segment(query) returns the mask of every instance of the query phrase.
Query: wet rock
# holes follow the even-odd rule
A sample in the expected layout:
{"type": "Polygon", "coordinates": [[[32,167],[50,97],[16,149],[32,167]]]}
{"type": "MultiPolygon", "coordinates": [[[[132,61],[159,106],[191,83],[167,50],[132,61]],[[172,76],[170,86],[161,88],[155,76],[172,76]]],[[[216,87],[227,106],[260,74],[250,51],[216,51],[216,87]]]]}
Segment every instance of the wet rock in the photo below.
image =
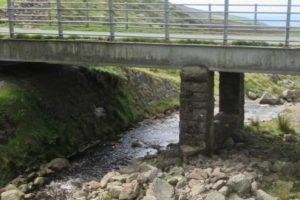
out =
{"type": "Polygon", "coordinates": [[[136,139],[134,141],[133,139],[131,146],[134,148],[140,148],[144,146],[144,144],[140,141],[136,139]]]}
{"type": "Polygon", "coordinates": [[[120,200],[135,199],[136,199],[136,198],[139,194],[140,188],[139,184],[136,180],[134,181],[130,182],[132,183],[127,183],[123,185],[123,189],[122,189],[120,194],[119,197],[120,200]]]}
{"type": "Polygon", "coordinates": [[[35,179],[38,175],[36,172],[31,172],[27,177],[28,181],[31,181],[35,179]]]}
{"type": "Polygon", "coordinates": [[[268,92],[265,92],[262,96],[260,100],[259,101],[260,104],[276,105],[280,104],[280,100],[279,102],[278,98],[274,97],[273,95],[268,92]]]}
{"type": "Polygon", "coordinates": [[[66,169],[70,168],[71,165],[70,164],[68,160],[64,158],[57,158],[55,159],[54,159],[47,164],[47,168],[48,168],[57,172],[59,172],[66,169]]]}
{"type": "Polygon", "coordinates": [[[107,184],[111,178],[117,175],[121,175],[117,172],[111,172],[107,173],[101,180],[100,183],[100,187],[103,188],[107,186],[107,184]]]}
{"type": "Polygon", "coordinates": [[[45,176],[46,177],[51,175],[55,173],[52,169],[50,169],[47,167],[42,167],[37,174],[37,176],[45,176]]]}
{"type": "Polygon", "coordinates": [[[1,193],[1,200],[21,200],[23,198],[24,194],[24,193],[17,189],[12,189],[14,190],[9,190],[5,192],[1,193]]]}
{"type": "Polygon", "coordinates": [[[18,187],[18,188],[21,192],[26,193],[27,193],[28,189],[29,191],[28,187],[28,184],[23,184],[18,187]]]}
{"type": "Polygon", "coordinates": [[[250,186],[251,186],[250,180],[244,175],[242,174],[237,174],[239,175],[232,176],[228,181],[228,186],[234,191],[240,195],[243,196],[249,193],[251,188],[250,186]]]}
{"type": "Polygon", "coordinates": [[[277,200],[279,199],[268,194],[262,190],[258,190],[256,194],[256,199],[259,200],[277,200]]]}
{"type": "Polygon", "coordinates": [[[34,199],[35,196],[34,193],[29,193],[24,195],[24,199],[34,199]]]}
{"type": "Polygon", "coordinates": [[[151,183],[149,188],[147,191],[147,196],[151,196],[156,198],[158,200],[173,200],[174,198],[174,189],[170,184],[163,180],[159,178],[155,178],[153,182],[154,183],[151,183]]]}
{"type": "Polygon", "coordinates": [[[205,199],[206,200],[225,200],[225,196],[222,194],[218,192],[214,191],[213,191],[209,193],[208,194],[205,199]]]}
{"type": "Polygon", "coordinates": [[[33,183],[33,185],[37,186],[38,187],[45,185],[47,183],[48,179],[44,177],[39,177],[35,178],[35,179],[33,183]]]}

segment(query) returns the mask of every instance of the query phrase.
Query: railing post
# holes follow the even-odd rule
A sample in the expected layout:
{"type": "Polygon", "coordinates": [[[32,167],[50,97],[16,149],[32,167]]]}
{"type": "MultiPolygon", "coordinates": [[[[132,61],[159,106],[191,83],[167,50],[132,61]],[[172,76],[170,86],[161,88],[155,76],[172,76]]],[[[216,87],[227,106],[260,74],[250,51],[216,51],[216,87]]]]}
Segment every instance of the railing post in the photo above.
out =
{"type": "Polygon", "coordinates": [[[254,6],[254,19],[255,31],[257,31],[258,19],[258,6],[256,3],[254,6]]]}
{"type": "Polygon", "coordinates": [[[113,0],[108,0],[109,13],[109,17],[110,31],[110,39],[112,42],[115,38],[114,22],[114,18],[113,7],[113,0]]]}
{"type": "Polygon", "coordinates": [[[7,6],[8,16],[9,30],[10,38],[14,38],[15,33],[14,32],[14,9],[12,0],[7,0],[7,6]]]}
{"type": "Polygon", "coordinates": [[[63,34],[62,19],[62,9],[61,0],[56,0],[57,8],[57,16],[58,30],[58,34],[60,38],[63,38],[63,34]]]}
{"type": "Polygon", "coordinates": [[[48,0],[48,7],[49,11],[48,9],[48,15],[49,25],[51,26],[52,25],[51,20],[52,20],[51,11],[52,11],[51,4],[51,0],[48,0]]]}
{"type": "Polygon", "coordinates": [[[129,19],[128,18],[128,2],[125,2],[124,5],[125,19],[125,25],[126,31],[129,27],[128,22],[129,19]]]}
{"type": "Polygon", "coordinates": [[[164,0],[164,22],[165,36],[165,40],[168,41],[169,41],[170,37],[169,32],[169,10],[170,12],[169,7],[169,0],[164,0]]]}
{"type": "Polygon", "coordinates": [[[229,0],[225,0],[224,9],[224,30],[223,39],[223,43],[225,46],[228,42],[228,26],[229,10],[229,0]]]}
{"type": "Polygon", "coordinates": [[[208,13],[209,11],[208,15],[208,19],[210,26],[212,23],[212,6],[210,3],[208,6],[208,13]]]}
{"type": "Polygon", "coordinates": [[[290,28],[291,14],[292,4],[292,0],[288,0],[287,11],[286,27],[285,45],[287,47],[289,46],[290,40],[290,28]]]}
{"type": "Polygon", "coordinates": [[[86,10],[85,9],[86,26],[89,27],[89,23],[90,19],[89,14],[89,5],[88,0],[85,0],[84,2],[86,10]]]}

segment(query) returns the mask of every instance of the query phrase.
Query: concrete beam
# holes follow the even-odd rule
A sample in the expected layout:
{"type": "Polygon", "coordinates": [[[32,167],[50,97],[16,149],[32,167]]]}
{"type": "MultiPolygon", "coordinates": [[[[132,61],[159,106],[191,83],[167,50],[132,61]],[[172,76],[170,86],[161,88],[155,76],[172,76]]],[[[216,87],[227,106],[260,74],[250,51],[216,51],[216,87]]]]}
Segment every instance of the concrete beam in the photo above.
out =
{"type": "Polygon", "coordinates": [[[27,40],[7,39],[5,40],[0,40],[0,60],[5,61],[36,62],[54,63],[78,65],[107,65],[126,66],[149,67],[174,68],[179,68],[182,66],[202,66],[206,67],[211,71],[234,72],[253,72],[272,73],[295,74],[300,74],[300,49],[273,48],[269,47],[211,46],[185,44],[131,43],[111,42],[82,41],[74,40],[27,40]]]}

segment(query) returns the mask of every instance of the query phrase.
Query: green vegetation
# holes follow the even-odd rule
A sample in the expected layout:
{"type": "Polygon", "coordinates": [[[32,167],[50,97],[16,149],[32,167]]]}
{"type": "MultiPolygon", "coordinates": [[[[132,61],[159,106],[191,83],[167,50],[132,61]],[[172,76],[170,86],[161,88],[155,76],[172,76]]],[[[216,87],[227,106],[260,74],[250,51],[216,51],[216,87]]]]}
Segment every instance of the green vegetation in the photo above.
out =
{"type": "Polygon", "coordinates": [[[143,98],[147,99],[149,94],[138,95],[136,89],[127,82],[129,77],[137,73],[155,84],[160,84],[167,80],[177,89],[178,85],[172,75],[179,73],[175,70],[165,74],[167,78],[163,79],[163,71],[124,69],[113,67],[95,67],[90,69],[82,68],[75,70],[69,67],[57,66],[42,66],[43,70],[36,63],[25,67],[20,66],[15,72],[13,68],[6,69],[9,74],[22,73],[22,79],[15,78],[6,80],[0,84],[0,187],[27,168],[44,163],[56,157],[65,157],[72,154],[86,145],[91,141],[100,140],[109,140],[118,138],[123,129],[140,119],[152,116],[158,112],[162,112],[170,108],[179,108],[178,96],[158,97],[151,103],[143,102],[143,98]],[[106,118],[99,118],[94,114],[97,107],[104,107],[106,118]]]}

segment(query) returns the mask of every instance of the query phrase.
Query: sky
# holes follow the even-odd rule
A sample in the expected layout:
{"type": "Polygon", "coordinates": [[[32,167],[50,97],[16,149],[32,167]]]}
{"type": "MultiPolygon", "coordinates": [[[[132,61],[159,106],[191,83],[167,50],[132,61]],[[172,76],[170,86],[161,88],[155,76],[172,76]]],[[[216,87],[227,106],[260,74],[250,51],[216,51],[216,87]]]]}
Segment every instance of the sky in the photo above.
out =
{"type": "MultiPolygon", "coordinates": [[[[249,4],[253,6],[230,6],[228,11],[249,12],[253,12],[255,4],[272,5],[287,5],[288,0],[229,0],[230,4],[249,4]]],[[[258,20],[268,24],[268,25],[281,26],[285,24],[285,22],[274,21],[272,22],[268,20],[286,20],[286,14],[272,14],[266,13],[264,14],[258,14],[258,20]],[[268,21],[263,21],[263,20],[267,20],[268,21]]],[[[170,0],[171,3],[188,4],[224,4],[225,0],[170,0]]],[[[287,6],[278,7],[280,6],[258,6],[258,12],[287,12],[287,6]]],[[[298,12],[291,15],[292,20],[300,20],[300,6],[298,7],[292,7],[292,12],[298,12]]],[[[254,19],[254,14],[244,13],[234,13],[234,15],[245,17],[250,19],[254,19]]],[[[212,9],[214,11],[223,11],[225,7],[221,6],[213,6],[212,9]]],[[[208,6],[189,6],[191,7],[203,10],[208,10],[208,6]]],[[[300,5],[300,0],[292,0],[292,4],[300,5]]],[[[292,22],[292,26],[300,26],[300,22],[292,22]]]]}

